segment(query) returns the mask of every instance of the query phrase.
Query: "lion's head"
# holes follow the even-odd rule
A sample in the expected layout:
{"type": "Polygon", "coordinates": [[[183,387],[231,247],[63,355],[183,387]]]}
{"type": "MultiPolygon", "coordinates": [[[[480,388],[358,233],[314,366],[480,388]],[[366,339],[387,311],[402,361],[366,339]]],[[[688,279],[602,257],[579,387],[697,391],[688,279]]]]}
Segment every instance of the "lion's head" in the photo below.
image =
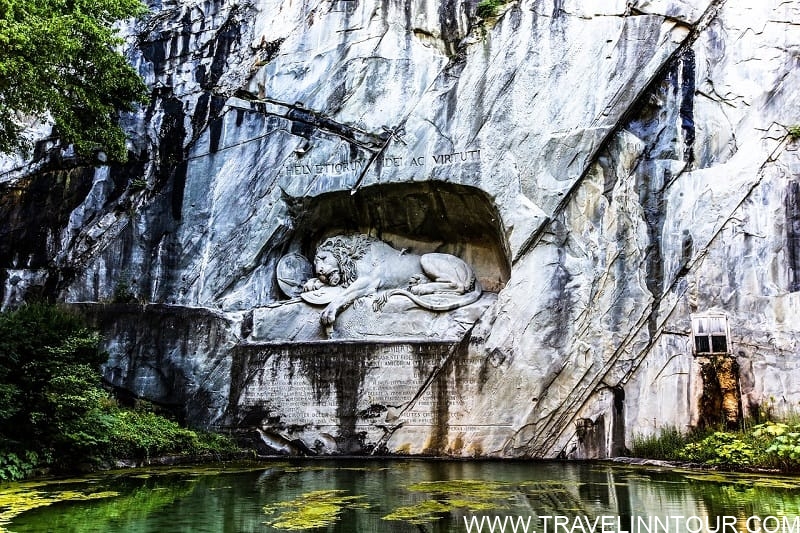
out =
{"type": "Polygon", "coordinates": [[[314,270],[319,280],[328,285],[346,287],[358,278],[356,260],[364,256],[372,239],[366,235],[362,235],[339,236],[326,239],[317,249],[314,260],[314,270]]]}

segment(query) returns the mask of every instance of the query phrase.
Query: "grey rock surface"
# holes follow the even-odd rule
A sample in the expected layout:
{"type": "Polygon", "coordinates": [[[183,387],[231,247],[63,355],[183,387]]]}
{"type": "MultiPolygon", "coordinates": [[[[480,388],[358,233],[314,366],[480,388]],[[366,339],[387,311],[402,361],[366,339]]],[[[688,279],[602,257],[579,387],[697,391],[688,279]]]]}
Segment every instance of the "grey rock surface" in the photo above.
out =
{"type": "Polygon", "coordinates": [[[788,133],[800,110],[800,2],[522,0],[506,3],[494,18],[479,20],[475,2],[378,0],[201,2],[156,2],[149,17],[126,28],[128,56],[153,89],[151,105],[123,119],[130,136],[131,161],[124,165],[91,167],[50,142],[32,162],[11,155],[0,160],[0,301],[5,309],[38,292],[77,304],[105,332],[108,381],[135,394],[175,407],[194,425],[252,430],[267,451],[298,453],[398,453],[514,457],[608,457],[629,446],[633,435],[698,425],[704,388],[699,360],[692,355],[689,314],[702,310],[728,313],[744,415],[763,409],[787,413],[800,401],[800,259],[800,142],[788,133]],[[445,314],[391,304],[375,324],[370,298],[359,300],[341,314],[330,332],[318,321],[319,310],[284,295],[275,276],[280,258],[292,252],[311,257],[321,239],[340,232],[363,232],[415,253],[448,252],[471,265],[487,294],[473,305],[445,314]]]}

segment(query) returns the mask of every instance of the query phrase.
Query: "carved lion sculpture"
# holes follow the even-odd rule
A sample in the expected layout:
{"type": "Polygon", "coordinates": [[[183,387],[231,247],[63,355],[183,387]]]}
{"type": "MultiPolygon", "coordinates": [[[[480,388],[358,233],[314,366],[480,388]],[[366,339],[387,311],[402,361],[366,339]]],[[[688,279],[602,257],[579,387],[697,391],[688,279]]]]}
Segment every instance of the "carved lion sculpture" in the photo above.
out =
{"type": "Polygon", "coordinates": [[[434,311],[448,311],[475,302],[480,297],[482,289],[471,267],[458,257],[449,254],[437,253],[417,255],[398,250],[383,242],[365,235],[331,237],[323,242],[317,249],[313,264],[313,270],[317,277],[309,279],[303,286],[303,292],[315,291],[328,287],[338,287],[343,289],[336,294],[321,314],[320,321],[327,326],[332,325],[338,314],[357,299],[384,291],[375,301],[373,306],[377,312],[392,295],[400,295],[409,299],[417,306],[434,311]]]}

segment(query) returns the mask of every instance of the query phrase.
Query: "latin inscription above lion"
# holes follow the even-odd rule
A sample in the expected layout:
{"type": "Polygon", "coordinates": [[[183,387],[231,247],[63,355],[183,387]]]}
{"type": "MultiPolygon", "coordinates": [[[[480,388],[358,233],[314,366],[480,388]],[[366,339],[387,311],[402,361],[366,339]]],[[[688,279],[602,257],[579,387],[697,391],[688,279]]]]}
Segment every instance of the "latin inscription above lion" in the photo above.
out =
{"type": "MultiPolygon", "coordinates": [[[[448,311],[473,303],[481,297],[482,289],[471,267],[453,254],[431,253],[419,255],[396,249],[386,243],[366,235],[341,235],[328,238],[317,247],[311,270],[315,276],[302,283],[299,295],[305,301],[313,305],[326,305],[319,318],[324,326],[332,325],[339,313],[358,299],[367,296],[376,296],[373,306],[376,311],[380,310],[391,296],[403,296],[421,308],[433,311],[448,311]]],[[[298,283],[291,284],[293,297],[297,292],[298,283]]],[[[292,263],[297,262],[297,254],[290,254],[292,263]]],[[[298,271],[308,272],[307,268],[298,271]]]]}

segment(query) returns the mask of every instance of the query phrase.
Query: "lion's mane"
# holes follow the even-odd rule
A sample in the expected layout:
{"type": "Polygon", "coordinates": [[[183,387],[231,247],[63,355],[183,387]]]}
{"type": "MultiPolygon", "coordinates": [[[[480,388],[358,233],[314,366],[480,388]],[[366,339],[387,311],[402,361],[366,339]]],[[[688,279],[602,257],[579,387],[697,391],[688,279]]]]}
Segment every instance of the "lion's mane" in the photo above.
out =
{"type": "Polygon", "coordinates": [[[331,253],[334,257],[339,265],[340,272],[342,279],[340,286],[346,287],[356,280],[358,276],[356,261],[364,256],[374,239],[364,234],[358,234],[356,235],[342,236],[332,237],[325,240],[322,244],[318,246],[317,251],[326,251],[331,253]]]}

